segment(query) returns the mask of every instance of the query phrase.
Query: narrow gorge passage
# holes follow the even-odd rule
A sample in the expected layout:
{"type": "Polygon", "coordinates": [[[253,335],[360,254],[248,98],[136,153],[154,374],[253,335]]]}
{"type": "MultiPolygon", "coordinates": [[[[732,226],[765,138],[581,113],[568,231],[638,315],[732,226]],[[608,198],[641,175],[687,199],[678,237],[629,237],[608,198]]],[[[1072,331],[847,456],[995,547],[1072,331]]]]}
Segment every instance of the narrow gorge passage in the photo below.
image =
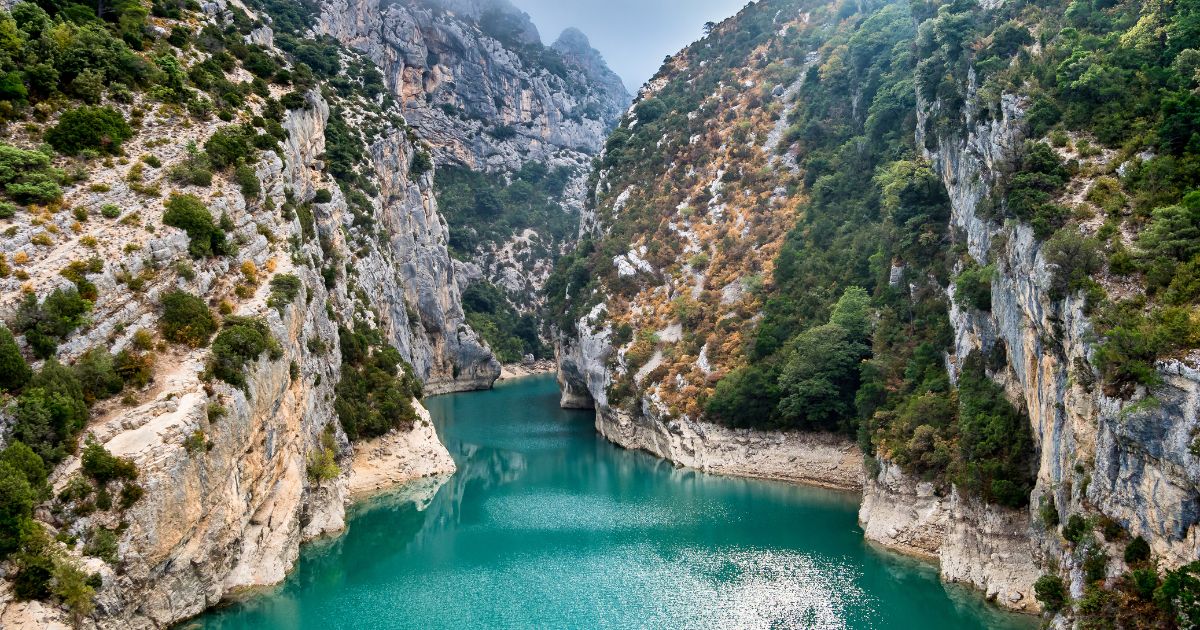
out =
{"type": "Polygon", "coordinates": [[[1035,618],[1003,613],[987,606],[976,591],[940,583],[934,567],[870,547],[856,523],[857,495],[786,484],[715,476],[678,468],[647,454],[619,449],[595,434],[592,413],[559,410],[553,378],[538,376],[500,383],[493,391],[441,396],[427,400],[439,433],[457,462],[459,472],[421,497],[421,483],[362,503],[352,510],[345,535],[304,548],[296,571],[277,589],[257,595],[180,626],[203,630],[378,628],[551,627],[761,628],[770,627],[861,628],[1033,628],[1035,618]]]}

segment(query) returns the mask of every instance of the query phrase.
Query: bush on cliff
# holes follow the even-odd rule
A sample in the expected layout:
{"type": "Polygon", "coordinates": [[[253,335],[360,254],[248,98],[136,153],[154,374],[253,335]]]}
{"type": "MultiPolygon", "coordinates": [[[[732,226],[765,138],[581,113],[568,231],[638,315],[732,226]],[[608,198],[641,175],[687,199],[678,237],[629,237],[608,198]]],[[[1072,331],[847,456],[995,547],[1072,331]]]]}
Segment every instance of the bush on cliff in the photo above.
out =
{"type": "Polygon", "coordinates": [[[162,297],[163,314],[160,324],[163,335],[168,341],[185,344],[194,348],[206,346],[217,328],[217,322],[212,312],[203,300],[184,291],[175,290],[162,297]]]}
{"type": "Polygon", "coordinates": [[[421,386],[408,363],[402,358],[397,350],[381,341],[377,332],[370,330],[360,323],[353,331],[344,327],[339,328],[343,365],[342,378],[337,387],[334,407],[347,437],[352,440],[365,439],[381,436],[395,429],[409,430],[419,418],[412,401],[422,396],[421,386]]]}
{"type": "Polygon", "coordinates": [[[278,342],[271,334],[265,322],[260,319],[230,316],[226,318],[223,328],[213,341],[210,368],[212,374],[217,378],[244,390],[248,385],[244,370],[246,363],[256,360],[265,352],[273,361],[282,357],[282,350],[278,342]]]}

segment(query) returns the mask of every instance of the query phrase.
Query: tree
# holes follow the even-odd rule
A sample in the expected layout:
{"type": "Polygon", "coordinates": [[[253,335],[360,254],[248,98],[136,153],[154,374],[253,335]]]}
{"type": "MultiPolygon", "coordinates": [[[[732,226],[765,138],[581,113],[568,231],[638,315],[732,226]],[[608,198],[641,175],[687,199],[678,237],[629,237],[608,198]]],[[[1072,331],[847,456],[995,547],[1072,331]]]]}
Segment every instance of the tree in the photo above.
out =
{"type": "Polygon", "coordinates": [[[188,345],[195,348],[206,346],[217,328],[217,322],[211,311],[202,299],[181,290],[175,290],[162,297],[163,314],[160,324],[163,335],[167,340],[188,345]]]}
{"type": "Polygon", "coordinates": [[[113,456],[102,444],[89,438],[83,452],[81,459],[81,469],[87,476],[91,478],[101,487],[114,480],[123,480],[132,481],[137,479],[138,471],[134,463],[130,459],[113,456]]]}
{"type": "Polygon", "coordinates": [[[733,371],[720,380],[706,406],[706,412],[724,424],[735,427],[757,427],[770,426],[776,415],[780,397],[777,373],[756,364],[733,371]]]}
{"type": "Polygon", "coordinates": [[[1043,575],[1034,583],[1035,596],[1047,611],[1054,612],[1061,610],[1067,603],[1067,592],[1062,579],[1055,575],[1043,575]]]}
{"type": "Polygon", "coordinates": [[[88,351],[78,359],[74,367],[74,372],[81,386],[85,401],[92,403],[96,401],[108,398],[120,392],[124,387],[124,382],[115,370],[113,356],[107,351],[97,346],[88,351]]]}
{"type": "Polygon", "coordinates": [[[31,370],[17,347],[14,337],[7,327],[0,325],[0,390],[17,391],[28,382],[32,374],[31,370]]]}
{"type": "Polygon", "coordinates": [[[19,548],[22,530],[31,516],[35,498],[35,494],[24,475],[6,462],[0,461],[0,558],[6,557],[19,548]]]}
{"type": "Polygon", "coordinates": [[[209,210],[198,197],[188,194],[181,195],[173,194],[166,203],[166,211],[163,216],[164,224],[182,229],[189,235],[189,253],[196,258],[227,254],[230,250],[224,231],[217,226],[209,210]]]}
{"type": "Polygon", "coordinates": [[[113,154],[118,153],[123,142],[133,136],[133,132],[121,113],[109,107],[82,106],[64,113],[56,126],[46,132],[45,138],[48,143],[61,153],[71,155],[90,149],[113,154]]]}
{"type": "Polygon", "coordinates": [[[781,420],[786,426],[812,430],[832,430],[838,427],[839,421],[852,418],[853,398],[859,384],[858,367],[869,351],[863,343],[854,341],[847,330],[836,324],[830,323],[807,330],[792,341],[788,353],[789,357],[781,374],[779,385],[782,396],[778,409],[781,420]]]}

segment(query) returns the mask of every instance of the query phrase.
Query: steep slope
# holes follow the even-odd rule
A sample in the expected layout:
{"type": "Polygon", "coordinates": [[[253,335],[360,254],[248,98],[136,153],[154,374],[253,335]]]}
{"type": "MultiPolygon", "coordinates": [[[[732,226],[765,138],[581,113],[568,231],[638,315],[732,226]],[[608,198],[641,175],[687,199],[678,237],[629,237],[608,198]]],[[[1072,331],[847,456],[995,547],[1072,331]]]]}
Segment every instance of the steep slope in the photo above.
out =
{"type": "Polygon", "coordinates": [[[505,0],[469,1],[433,0],[381,3],[340,0],[323,4],[318,30],[369,56],[382,70],[384,79],[407,119],[429,143],[436,163],[445,168],[436,188],[449,222],[451,253],[479,269],[471,298],[466,303],[474,324],[500,356],[510,363],[528,355],[549,356],[541,332],[542,288],[556,260],[574,241],[591,161],[631,99],[620,81],[578,29],[567,29],[552,46],[544,46],[530,18],[505,0]]]}
{"type": "Polygon", "coordinates": [[[501,367],[470,326],[462,307],[463,279],[478,272],[449,256],[450,231],[435,198],[434,142],[412,127],[371,60],[313,32],[318,17],[307,5],[267,2],[206,4],[202,9],[156,4],[152,16],[132,5],[96,21],[92,5],[71,5],[53,16],[25,3],[0,16],[12,32],[0,61],[10,80],[0,101],[7,124],[0,142],[4,199],[0,206],[0,363],[4,443],[0,476],[5,513],[0,544],[5,579],[0,590],[0,622],[6,626],[72,624],[110,628],[162,628],[199,613],[235,590],[282,580],[304,540],[341,529],[348,494],[454,468],[419,404],[421,394],[490,387],[501,367]]]}
{"type": "Polygon", "coordinates": [[[749,7],[667,62],[607,144],[577,252],[562,263],[548,285],[562,336],[558,349],[564,406],[596,406],[600,433],[621,444],[704,469],[742,474],[780,466],[812,471],[807,459],[778,445],[807,434],[857,442],[866,456],[862,522],[868,537],[900,550],[939,560],[944,578],[974,585],[1005,606],[1034,612],[1044,607],[1068,620],[1189,626],[1189,576],[1197,571],[1196,356],[1198,321],[1191,265],[1194,206],[1195,36],[1191,5],[1073,2],[1059,7],[1013,3],[868,3],[855,9],[810,2],[765,1],[749,7]]]}

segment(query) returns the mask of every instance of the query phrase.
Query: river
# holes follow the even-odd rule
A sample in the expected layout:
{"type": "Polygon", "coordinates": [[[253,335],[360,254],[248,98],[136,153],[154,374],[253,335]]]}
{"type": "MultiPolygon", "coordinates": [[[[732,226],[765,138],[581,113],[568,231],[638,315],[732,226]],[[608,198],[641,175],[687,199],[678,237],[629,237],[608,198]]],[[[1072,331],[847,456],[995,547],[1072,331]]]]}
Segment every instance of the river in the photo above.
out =
{"type": "Polygon", "coordinates": [[[856,521],[857,495],[780,483],[714,476],[677,468],[650,455],[619,449],[594,434],[592,413],[559,410],[554,379],[543,376],[498,383],[495,390],[430,398],[425,403],[460,470],[432,495],[408,490],[380,496],[351,508],[345,535],[305,546],[294,572],[283,584],[214,611],[179,627],[212,630],[286,629],[645,628],[1035,628],[1034,618],[1003,613],[987,605],[977,592],[940,582],[934,567],[878,549],[866,542],[856,521]]]}

